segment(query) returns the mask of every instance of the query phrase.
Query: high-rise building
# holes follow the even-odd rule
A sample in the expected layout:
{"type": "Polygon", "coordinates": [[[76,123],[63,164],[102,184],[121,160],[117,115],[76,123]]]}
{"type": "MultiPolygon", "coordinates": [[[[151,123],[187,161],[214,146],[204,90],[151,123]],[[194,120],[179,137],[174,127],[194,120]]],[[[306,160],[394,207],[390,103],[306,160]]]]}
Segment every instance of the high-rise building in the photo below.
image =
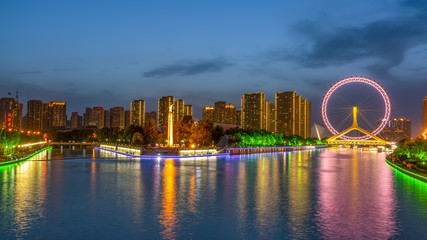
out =
{"type": "Polygon", "coordinates": [[[14,130],[16,126],[15,127],[16,119],[15,121],[16,113],[16,103],[14,98],[1,98],[0,101],[0,125],[1,129],[9,130],[10,131],[14,130]]]}
{"type": "Polygon", "coordinates": [[[300,126],[300,134],[298,134],[304,138],[307,138],[309,134],[310,131],[312,130],[307,127],[309,125],[307,124],[308,118],[307,114],[308,110],[308,100],[306,99],[302,99],[301,101],[301,105],[300,109],[301,111],[299,124],[300,126]]]}
{"type": "Polygon", "coordinates": [[[311,102],[307,100],[306,105],[306,114],[305,129],[305,138],[311,137],[311,102]]]}
{"type": "Polygon", "coordinates": [[[226,115],[225,117],[226,111],[226,102],[224,101],[217,101],[219,102],[215,102],[214,105],[213,122],[216,123],[225,123],[226,115]]]}
{"type": "Polygon", "coordinates": [[[104,110],[104,127],[110,127],[110,114],[109,110],[104,110]]]}
{"type": "Polygon", "coordinates": [[[27,130],[32,131],[42,131],[43,129],[43,104],[42,100],[29,100],[27,103],[26,127],[27,130]]]}
{"type": "Polygon", "coordinates": [[[168,119],[169,107],[174,104],[175,101],[173,96],[163,96],[163,97],[158,99],[158,126],[163,128],[166,129],[168,125],[168,119]]]}
{"type": "Polygon", "coordinates": [[[214,118],[214,107],[206,106],[208,107],[204,107],[202,115],[202,119],[204,120],[208,120],[212,122],[213,122],[214,118]]]}
{"type": "Polygon", "coordinates": [[[145,101],[143,100],[134,100],[134,101],[130,103],[130,120],[131,124],[139,126],[144,126],[146,120],[145,119],[145,101]]]}
{"type": "Polygon", "coordinates": [[[119,127],[120,129],[124,129],[125,127],[125,112],[124,107],[114,107],[110,109],[110,126],[113,127],[119,127]]]}
{"type": "Polygon", "coordinates": [[[146,112],[145,115],[146,122],[148,122],[151,120],[149,119],[154,119],[154,120],[157,126],[157,112],[153,111],[151,112],[146,112]]]}
{"type": "Polygon", "coordinates": [[[248,93],[244,94],[241,101],[242,111],[241,115],[242,119],[242,129],[249,129],[256,130],[265,129],[265,98],[264,93],[248,93]]]}
{"type": "Polygon", "coordinates": [[[275,97],[276,101],[275,110],[275,123],[276,121],[275,131],[282,133],[286,135],[298,135],[306,138],[311,136],[311,102],[306,99],[303,99],[301,95],[296,95],[295,90],[290,92],[277,92],[275,97]]]}
{"type": "Polygon", "coordinates": [[[276,108],[276,132],[282,133],[286,135],[293,135],[297,133],[295,125],[296,121],[296,91],[290,92],[276,92],[275,96],[276,108]]]}
{"type": "Polygon", "coordinates": [[[77,129],[81,128],[81,116],[78,115],[78,112],[72,112],[71,119],[71,129],[77,129]]]}
{"type": "MultiPolygon", "coordinates": [[[[269,115],[270,113],[269,119],[270,121],[268,126],[267,131],[269,131],[273,133],[277,131],[275,130],[276,124],[276,108],[275,110],[276,104],[274,103],[269,103],[269,115]]],[[[266,107],[267,109],[267,104],[266,107]]]]}
{"type": "Polygon", "coordinates": [[[182,120],[185,115],[184,113],[185,111],[184,105],[184,101],[183,99],[179,99],[175,101],[173,109],[173,116],[174,122],[178,122],[182,120]]]}
{"type": "Polygon", "coordinates": [[[192,105],[184,105],[184,116],[193,116],[193,112],[192,105]]]}
{"type": "Polygon", "coordinates": [[[104,128],[104,108],[102,107],[94,107],[93,110],[93,121],[98,129],[100,129],[104,128]]]}
{"type": "Polygon", "coordinates": [[[236,125],[242,126],[241,125],[241,119],[242,121],[241,114],[241,110],[236,110],[236,125]]]}
{"type": "Polygon", "coordinates": [[[301,120],[303,115],[301,107],[302,101],[302,96],[298,95],[296,95],[295,100],[295,132],[294,134],[301,136],[302,136],[301,120]]]}
{"type": "Polygon", "coordinates": [[[427,130],[427,96],[426,96],[423,102],[423,131],[427,130]]]}
{"type": "Polygon", "coordinates": [[[22,123],[23,115],[23,104],[21,103],[16,103],[15,120],[15,130],[17,130],[19,131],[23,129],[23,121],[22,123]]]}
{"type": "MultiPolygon", "coordinates": [[[[397,118],[393,119],[389,119],[386,125],[379,135],[381,137],[385,140],[388,141],[399,141],[405,138],[410,140],[411,136],[411,121],[405,118],[397,118]]],[[[379,125],[381,124],[381,120],[378,120],[377,123],[379,125]]]]}
{"type": "Polygon", "coordinates": [[[264,109],[263,118],[263,128],[261,129],[267,130],[271,128],[270,123],[271,123],[270,114],[270,104],[269,100],[265,100],[264,109]]]}
{"type": "Polygon", "coordinates": [[[42,129],[45,131],[49,130],[51,127],[51,114],[50,110],[49,103],[43,103],[42,112],[42,129]]]}
{"type": "Polygon", "coordinates": [[[50,122],[50,127],[59,128],[65,128],[66,126],[67,121],[66,110],[66,102],[60,101],[51,101],[49,102],[50,122]]]}
{"type": "Polygon", "coordinates": [[[236,118],[236,109],[234,105],[226,105],[225,107],[224,118],[222,123],[228,124],[237,125],[236,118]]]}
{"type": "Polygon", "coordinates": [[[131,123],[131,114],[130,110],[125,110],[125,128],[129,126],[131,123]]]}
{"type": "Polygon", "coordinates": [[[85,127],[96,126],[95,121],[94,123],[93,110],[92,108],[86,108],[86,110],[84,116],[84,125],[85,127]]]}

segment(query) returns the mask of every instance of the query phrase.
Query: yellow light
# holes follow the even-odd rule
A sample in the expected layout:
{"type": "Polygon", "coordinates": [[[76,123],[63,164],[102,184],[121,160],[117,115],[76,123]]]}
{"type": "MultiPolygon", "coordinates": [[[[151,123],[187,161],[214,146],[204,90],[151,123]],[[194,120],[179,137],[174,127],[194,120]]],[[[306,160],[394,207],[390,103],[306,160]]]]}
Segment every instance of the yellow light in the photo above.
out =
{"type": "Polygon", "coordinates": [[[195,144],[192,144],[191,147],[194,148],[195,148],[195,144]]]}
{"type": "Polygon", "coordinates": [[[423,138],[426,139],[427,139],[427,128],[422,134],[423,138]]]}

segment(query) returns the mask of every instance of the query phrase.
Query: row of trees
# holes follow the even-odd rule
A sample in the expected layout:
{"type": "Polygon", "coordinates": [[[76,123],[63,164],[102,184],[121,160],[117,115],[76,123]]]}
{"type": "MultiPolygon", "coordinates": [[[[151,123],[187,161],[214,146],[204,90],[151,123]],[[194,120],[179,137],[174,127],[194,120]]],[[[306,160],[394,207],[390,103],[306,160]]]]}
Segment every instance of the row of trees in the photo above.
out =
{"type": "Polygon", "coordinates": [[[228,135],[231,146],[242,147],[263,147],[286,146],[292,146],[315,145],[320,145],[327,144],[327,142],[323,140],[319,140],[314,138],[309,138],[305,139],[298,135],[293,135],[287,136],[280,133],[273,133],[263,130],[244,130],[235,128],[227,130],[226,134],[228,135]]]}
{"type": "MultiPolygon", "coordinates": [[[[154,120],[150,119],[143,127],[132,125],[129,126],[123,130],[116,128],[103,128],[98,132],[97,141],[101,142],[120,143],[144,145],[152,145],[157,143],[166,144],[167,136],[167,128],[162,131],[158,129],[154,120]]],[[[174,124],[173,128],[174,134],[174,142],[182,145],[189,146],[193,144],[200,146],[208,146],[217,143],[224,134],[224,130],[219,126],[214,126],[210,121],[204,120],[195,123],[189,119],[188,121],[180,121],[174,124]]]]}
{"type": "Polygon", "coordinates": [[[14,153],[17,149],[16,147],[21,144],[31,143],[35,142],[39,142],[43,140],[42,139],[41,135],[33,134],[28,134],[12,131],[13,132],[2,130],[0,130],[0,146],[4,156],[10,155],[10,154],[14,153]]]}
{"type": "Polygon", "coordinates": [[[426,162],[427,164],[427,140],[419,138],[414,140],[410,140],[404,139],[399,142],[396,149],[394,151],[388,158],[406,165],[414,165],[418,167],[423,169],[427,169],[426,162]]]}

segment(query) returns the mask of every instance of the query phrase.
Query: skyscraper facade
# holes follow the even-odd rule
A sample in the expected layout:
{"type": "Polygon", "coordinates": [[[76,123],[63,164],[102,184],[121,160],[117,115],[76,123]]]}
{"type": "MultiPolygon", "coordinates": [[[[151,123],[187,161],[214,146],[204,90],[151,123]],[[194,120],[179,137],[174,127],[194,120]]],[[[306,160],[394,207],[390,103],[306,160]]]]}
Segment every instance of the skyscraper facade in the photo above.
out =
{"type": "Polygon", "coordinates": [[[192,105],[184,105],[184,116],[193,116],[193,110],[192,105]]]}
{"type": "Polygon", "coordinates": [[[93,121],[98,129],[100,129],[104,128],[104,108],[102,107],[94,107],[93,110],[93,121]]]}
{"type": "Polygon", "coordinates": [[[242,119],[242,123],[241,127],[244,129],[248,129],[255,130],[265,129],[265,98],[264,93],[248,93],[244,94],[241,101],[242,111],[241,115],[242,119]]]}
{"type": "Polygon", "coordinates": [[[226,102],[224,101],[219,101],[214,103],[213,121],[215,123],[225,123],[226,116],[226,102]]]}
{"type": "Polygon", "coordinates": [[[50,127],[57,128],[65,128],[66,126],[67,121],[66,110],[66,102],[60,101],[51,101],[49,102],[50,122],[50,127]]]}
{"type": "Polygon", "coordinates": [[[145,122],[145,101],[143,100],[134,100],[134,101],[130,103],[130,123],[134,125],[140,126],[144,126],[145,122]]]}
{"type": "Polygon", "coordinates": [[[124,129],[125,127],[125,112],[124,107],[114,107],[110,109],[110,126],[113,127],[117,127],[121,129],[124,129]]]}
{"type": "Polygon", "coordinates": [[[78,115],[78,112],[72,112],[71,117],[71,129],[77,129],[81,128],[81,116],[78,115]]]}
{"type": "Polygon", "coordinates": [[[15,129],[15,125],[16,121],[15,119],[16,113],[16,103],[14,98],[1,98],[0,101],[0,125],[1,129],[7,130],[11,131],[15,129]]]}
{"type": "Polygon", "coordinates": [[[202,119],[204,120],[208,120],[212,122],[213,122],[214,118],[214,107],[208,106],[206,107],[204,107],[202,115],[202,119]]]}
{"type": "MultiPolygon", "coordinates": [[[[378,136],[382,137],[384,140],[389,141],[399,141],[406,138],[407,139],[411,139],[411,121],[405,118],[397,118],[393,119],[389,119],[385,127],[378,136]]],[[[382,123],[380,119],[377,123],[378,125],[382,123]]]]}
{"type": "Polygon", "coordinates": [[[42,100],[29,100],[27,103],[26,128],[27,130],[32,131],[42,131],[43,129],[43,104],[42,100]]]}
{"type": "Polygon", "coordinates": [[[168,120],[169,106],[174,105],[174,103],[175,101],[173,96],[163,96],[163,97],[158,99],[158,126],[163,128],[166,129],[168,125],[168,120]]]}
{"type": "Polygon", "coordinates": [[[236,116],[236,109],[234,105],[225,105],[224,118],[222,123],[228,124],[237,125],[236,116]]]}
{"type": "Polygon", "coordinates": [[[290,92],[276,92],[275,96],[276,110],[276,132],[282,133],[286,135],[291,135],[296,134],[295,122],[296,116],[296,110],[295,106],[296,100],[296,91],[290,92]]]}
{"type": "Polygon", "coordinates": [[[185,114],[184,100],[182,99],[177,99],[174,104],[173,111],[174,115],[173,116],[174,122],[178,122],[182,120],[185,115],[184,112],[185,114]]]}

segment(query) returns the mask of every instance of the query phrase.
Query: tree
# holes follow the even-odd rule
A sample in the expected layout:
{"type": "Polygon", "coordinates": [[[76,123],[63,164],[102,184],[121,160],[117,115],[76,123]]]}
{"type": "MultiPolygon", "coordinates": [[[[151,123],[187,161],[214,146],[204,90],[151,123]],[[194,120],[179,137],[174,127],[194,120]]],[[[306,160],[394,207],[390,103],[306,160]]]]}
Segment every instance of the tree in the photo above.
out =
{"type": "Polygon", "coordinates": [[[182,143],[186,144],[190,142],[192,132],[193,122],[194,121],[188,120],[189,121],[182,120],[174,124],[174,129],[173,127],[174,133],[174,141],[177,143],[182,143]]]}
{"type": "Polygon", "coordinates": [[[145,133],[144,138],[144,142],[147,144],[156,144],[159,138],[159,131],[157,127],[156,123],[154,119],[151,119],[147,122],[146,123],[144,129],[145,133]]]}
{"type": "Polygon", "coordinates": [[[135,144],[142,144],[143,142],[143,135],[139,132],[135,132],[132,138],[132,143],[135,144]]]}
{"type": "Polygon", "coordinates": [[[199,144],[203,146],[210,145],[212,137],[212,133],[213,123],[208,120],[202,120],[195,123],[192,128],[191,139],[193,142],[199,144]]]}

